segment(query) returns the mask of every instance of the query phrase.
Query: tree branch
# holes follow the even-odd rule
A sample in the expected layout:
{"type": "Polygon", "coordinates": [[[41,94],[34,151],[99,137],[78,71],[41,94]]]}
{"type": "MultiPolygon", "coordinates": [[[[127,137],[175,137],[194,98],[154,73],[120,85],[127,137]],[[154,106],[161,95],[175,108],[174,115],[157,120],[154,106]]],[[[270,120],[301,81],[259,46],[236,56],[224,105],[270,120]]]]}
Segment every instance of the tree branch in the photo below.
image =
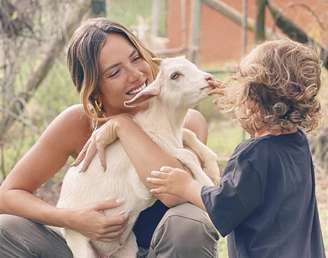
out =
{"type": "MultiPolygon", "coordinates": [[[[33,71],[28,78],[23,88],[27,90],[20,94],[20,98],[23,102],[28,103],[31,98],[33,97],[35,92],[38,88],[52,67],[56,58],[60,53],[63,49],[68,38],[72,35],[73,31],[77,25],[81,22],[83,16],[87,14],[90,9],[91,0],[80,1],[80,2],[76,4],[77,8],[71,11],[71,15],[70,15],[65,27],[60,35],[51,39],[51,41],[47,43],[47,47],[44,54],[41,58],[40,62],[36,66],[33,71]]],[[[3,117],[0,121],[0,141],[4,138],[6,133],[16,120],[16,118],[24,112],[26,105],[19,105],[15,102],[8,107],[9,111],[3,117]],[[15,116],[12,115],[13,112],[15,116]]]]}

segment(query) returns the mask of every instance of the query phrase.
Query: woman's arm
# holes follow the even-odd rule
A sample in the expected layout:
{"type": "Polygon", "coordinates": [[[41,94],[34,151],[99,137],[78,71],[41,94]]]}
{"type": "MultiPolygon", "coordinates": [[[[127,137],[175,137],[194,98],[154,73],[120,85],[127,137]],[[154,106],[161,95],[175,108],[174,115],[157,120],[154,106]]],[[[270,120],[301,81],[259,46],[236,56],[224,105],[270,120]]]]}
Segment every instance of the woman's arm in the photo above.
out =
{"type": "Polygon", "coordinates": [[[1,212],[26,217],[37,220],[44,223],[45,222],[56,225],[61,225],[64,223],[59,219],[63,216],[57,216],[60,211],[37,198],[32,194],[39,186],[53,176],[66,162],[69,156],[72,154],[75,144],[73,139],[75,139],[73,130],[71,128],[70,118],[72,114],[72,110],[67,110],[57,117],[49,126],[35,144],[16,165],[6,178],[1,187],[1,195],[0,204],[1,212]]]}
{"type": "MultiPolygon", "coordinates": [[[[113,207],[117,207],[119,203],[112,202],[95,204],[93,207],[88,207],[78,210],[60,209],[50,205],[33,195],[33,192],[43,183],[55,174],[66,162],[70,155],[75,156],[80,150],[90,135],[90,130],[89,121],[86,117],[80,106],[75,106],[68,109],[58,116],[48,127],[37,142],[17,164],[2,184],[0,190],[0,212],[25,217],[46,224],[74,229],[83,233],[91,238],[96,238],[97,225],[89,223],[98,219],[103,220],[103,224],[111,224],[108,217],[106,222],[104,216],[100,210],[113,207]],[[85,218],[93,218],[88,220],[85,218]]],[[[111,218],[117,220],[112,223],[122,224],[124,218],[111,218]]]]}

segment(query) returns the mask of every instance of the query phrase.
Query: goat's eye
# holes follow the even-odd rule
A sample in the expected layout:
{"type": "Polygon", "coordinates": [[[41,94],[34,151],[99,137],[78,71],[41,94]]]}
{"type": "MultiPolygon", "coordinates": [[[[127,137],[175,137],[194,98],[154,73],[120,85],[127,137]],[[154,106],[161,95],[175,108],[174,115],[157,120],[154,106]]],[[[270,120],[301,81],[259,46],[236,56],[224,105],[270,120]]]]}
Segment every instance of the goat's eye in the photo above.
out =
{"type": "Polygon", "coordinates": [[[170,79],[173,80],[175,80],[182,76],[183,74],[179,72],[174,72],[170,75],[170,79]]]}

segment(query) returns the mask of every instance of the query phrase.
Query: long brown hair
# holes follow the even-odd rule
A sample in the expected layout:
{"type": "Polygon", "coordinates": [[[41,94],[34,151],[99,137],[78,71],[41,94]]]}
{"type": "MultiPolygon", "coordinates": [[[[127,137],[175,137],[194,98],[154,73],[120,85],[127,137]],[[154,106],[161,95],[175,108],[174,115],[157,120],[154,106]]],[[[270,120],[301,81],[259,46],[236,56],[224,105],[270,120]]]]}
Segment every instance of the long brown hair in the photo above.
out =
{"type": "Polygon", "coordinates": [[[123,37],[130,42],[133,47],[140,53],[141,57],[149,63],[151,67],[153,77],[156,77],[158,70],[158,62],[154,61],[155,55],[143,45],[141,41],[131,32],[123,26],[117,23],[111,21],[105,18],[92,18],[83,23],[74,33],[69,43],[67,57],[67,61],[70,74],[74,84],[80,94],[80,99],[86,113],[90,117],[96,121],[101,120],[104,114],[102,107],[99,104],[99,81],[100,75],[99,60],[100,52],[109,34],[117,34],[123,37]]]}
{"type": "Polygon", "coordinates": [[[320,113],[320,105],[317,95],[321,85],[320,74],[321,71],[318,53],[313,49],[309,47],[287,39],[268,41],[258,46],[254,49],[244,58],[240,64],[239,71],[236,77],[237,83],[230,87],[228,82],[226,89],[226,94],[222,98],[218,97],[217,102],[221,108],[233,108],[243,128],[252,135],[256,132],[264,129],[275,135],[290,132],[298,128],[310,131],[317,126],[320,113]]]}

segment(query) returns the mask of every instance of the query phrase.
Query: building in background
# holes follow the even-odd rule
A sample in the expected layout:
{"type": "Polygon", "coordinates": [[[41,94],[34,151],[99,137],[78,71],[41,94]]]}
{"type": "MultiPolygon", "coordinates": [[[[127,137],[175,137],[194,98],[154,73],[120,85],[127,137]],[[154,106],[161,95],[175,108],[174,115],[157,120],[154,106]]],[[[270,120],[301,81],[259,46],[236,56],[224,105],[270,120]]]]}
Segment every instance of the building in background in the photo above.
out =
{"type": "MultiPolygon", "coordinates": [[[[201,8],[200,43],[199,62],[203,64],[220,63],[224,63],[237,60],[241,57],[242,49],[242,27],[236,24],[221,14],[202,3],[201,8]]],[[[271,0],[271,2],[277,6],[291,19],[300,27],[317,40],[324,46],[328,47],[328,24],[323,22],[328,19],[328,1],[320,0],[271,0]],[[325,28],[321,28],[317,19],[320,19],[325,28]],[[310,12],[313,11],[315,15],[310,12]]],[[[191,31],[191,26],[192,0],[167,0],[167,36],[169,40],[167,48],[179,48],[191,44],[188,39],[191,31]],[[181,2],[185,2],[185,12],[182,7],[181,2]]],[[[242,13],[242,0],[219,0],[242,13]]],[[[255,20],[256,0],[248,0],[248,17],[255,20]]],[[[266,12],[266,24],[267,28],[275,29],[268,9],[266,12]]],[[[248,49],[254,45],[254,32],[248,32],[248,49]]]]}

